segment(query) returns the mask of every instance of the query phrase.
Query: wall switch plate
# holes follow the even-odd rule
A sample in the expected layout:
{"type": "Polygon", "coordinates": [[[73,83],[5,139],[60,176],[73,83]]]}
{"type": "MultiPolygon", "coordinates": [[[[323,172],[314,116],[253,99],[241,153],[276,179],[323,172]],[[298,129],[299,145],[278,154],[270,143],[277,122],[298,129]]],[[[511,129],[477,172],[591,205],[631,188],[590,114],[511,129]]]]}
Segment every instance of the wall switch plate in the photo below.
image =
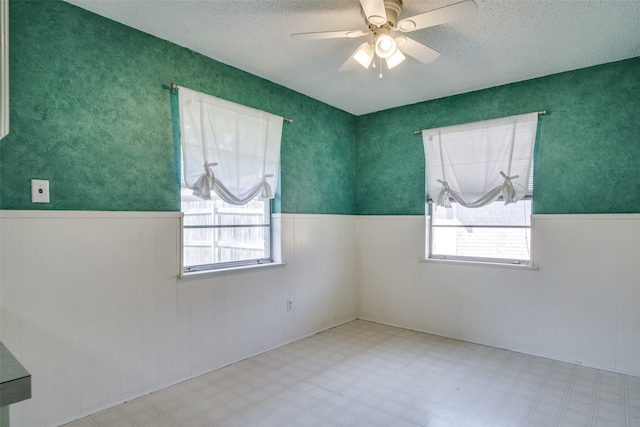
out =
{"type": "Polygon", "coordinates": [[[49,190],[49,180],[44,180],[32,179],[31,183],[32,203],[50,203],[49,190]]]}

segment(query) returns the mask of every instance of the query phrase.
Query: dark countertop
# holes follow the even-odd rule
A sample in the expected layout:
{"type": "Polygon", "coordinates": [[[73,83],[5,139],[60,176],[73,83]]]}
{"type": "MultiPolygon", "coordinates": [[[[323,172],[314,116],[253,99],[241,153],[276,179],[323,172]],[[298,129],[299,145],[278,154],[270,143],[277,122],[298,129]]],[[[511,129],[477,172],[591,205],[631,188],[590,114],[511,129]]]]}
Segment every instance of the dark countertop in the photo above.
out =
{"type": "Polygon", "coordinates": [[[31,376],[28,372],[4,345],[0,341],[0,407],[4,407],[17,402],[31,398],[31,376]]]}

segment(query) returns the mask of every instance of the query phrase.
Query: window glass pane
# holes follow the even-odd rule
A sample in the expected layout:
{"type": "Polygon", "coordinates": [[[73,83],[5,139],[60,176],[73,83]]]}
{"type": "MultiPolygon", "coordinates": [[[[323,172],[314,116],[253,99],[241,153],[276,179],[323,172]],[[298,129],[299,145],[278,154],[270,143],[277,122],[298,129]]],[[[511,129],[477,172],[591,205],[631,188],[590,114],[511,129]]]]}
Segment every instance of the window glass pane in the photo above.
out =
{"type": "Polygon", "coordinates": [[[270,231],[268,227],[239,227],[241,228],[223,229],[210,228],[198,229],[184,229],[184,267],[217,263],[236,262],[269,258],[270,238],[270,231]]]}
{"type": "Polygon", "coordinates": [[[228,204],[219,199],[202,200],[191,195],[191,190],[183,189],[181,207],[184,214],[183,247],[183,262],[185,267],[218,263],[237,262],[270,258],[270,200],[261,200],[255,199],[247,204],[239,206],[228,204]]]}
{"type": "Polygon", "coordinates": [[[181,211],[184,212],[184,225],[226,225],[235,224],[239,225],[256,224],[269,224],[269,220],[270,216],[269,211],[270,204],[268,200],[255,199],[245,205],[231,205],[221,200],[213,195],[211,200],[202,200],[192,195],[192,190],[182,188],[181,196],[181,211]]]}
{"type": "Polygon", "coordinates": [[[530,261],[531,228],[506,228],[490,227],[486,228],[472,227],[432,227],[432,255],[480,258],[492,258],[530,261]]]}
{"type": "Polygon", "coordinates": [[[532,258],[530,253],[531,243],[531,200],[522,200],[515,204],[505,205],[501,200],[480,208],[465,208],[456,203],[452,203],[452,208],[448,209],[442,208],[432,209],[431,245],[431,257],[441,256],[456,257],[485,258],[528,261],[532,258]]]}
{"type": "Polygon", "coordinates": [[[433,225],[452,225],[475,226],[481,225],[516,226],[531,226],[531,200],[522,200],[514,204],[504,205],[504,201],[496,201],[486,206],[478,208],[467,208],[456,203],[451,203],[452,207],[448,209],[442,207],[434,208],[432,204],[432,219],[433,225]]]}

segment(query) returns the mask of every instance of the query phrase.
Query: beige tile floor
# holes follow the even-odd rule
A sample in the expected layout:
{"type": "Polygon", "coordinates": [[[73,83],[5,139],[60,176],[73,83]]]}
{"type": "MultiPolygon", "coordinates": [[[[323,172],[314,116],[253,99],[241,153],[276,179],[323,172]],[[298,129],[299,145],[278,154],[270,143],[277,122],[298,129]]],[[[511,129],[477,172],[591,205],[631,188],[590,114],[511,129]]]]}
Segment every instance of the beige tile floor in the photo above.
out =
{"type": "Polygon", "coordinates": [[[496,427],[505,426],[640,426],[640,378],[455,340],[357,320],[90,416],[67,425],[67,427],[184,426],[260,426],[430,426],[496,427]]]}

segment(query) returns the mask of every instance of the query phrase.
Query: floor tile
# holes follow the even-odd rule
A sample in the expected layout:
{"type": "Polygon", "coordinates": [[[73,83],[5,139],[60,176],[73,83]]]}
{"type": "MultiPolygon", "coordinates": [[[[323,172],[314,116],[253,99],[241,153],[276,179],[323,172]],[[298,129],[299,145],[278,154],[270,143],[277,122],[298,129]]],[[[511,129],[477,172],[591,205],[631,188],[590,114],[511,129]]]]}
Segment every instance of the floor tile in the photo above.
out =
{"type": "Polygon", "coordinates": [[[547,426],[560,427],[586,426],[629,427],[640,426],[640,378],[411,331],[364,321],[357,320],[223,368],[70,423],[66,427],[137,427],[142,426],[169,427],[276,427],[368,426],[491,427],[547,426]]]}

